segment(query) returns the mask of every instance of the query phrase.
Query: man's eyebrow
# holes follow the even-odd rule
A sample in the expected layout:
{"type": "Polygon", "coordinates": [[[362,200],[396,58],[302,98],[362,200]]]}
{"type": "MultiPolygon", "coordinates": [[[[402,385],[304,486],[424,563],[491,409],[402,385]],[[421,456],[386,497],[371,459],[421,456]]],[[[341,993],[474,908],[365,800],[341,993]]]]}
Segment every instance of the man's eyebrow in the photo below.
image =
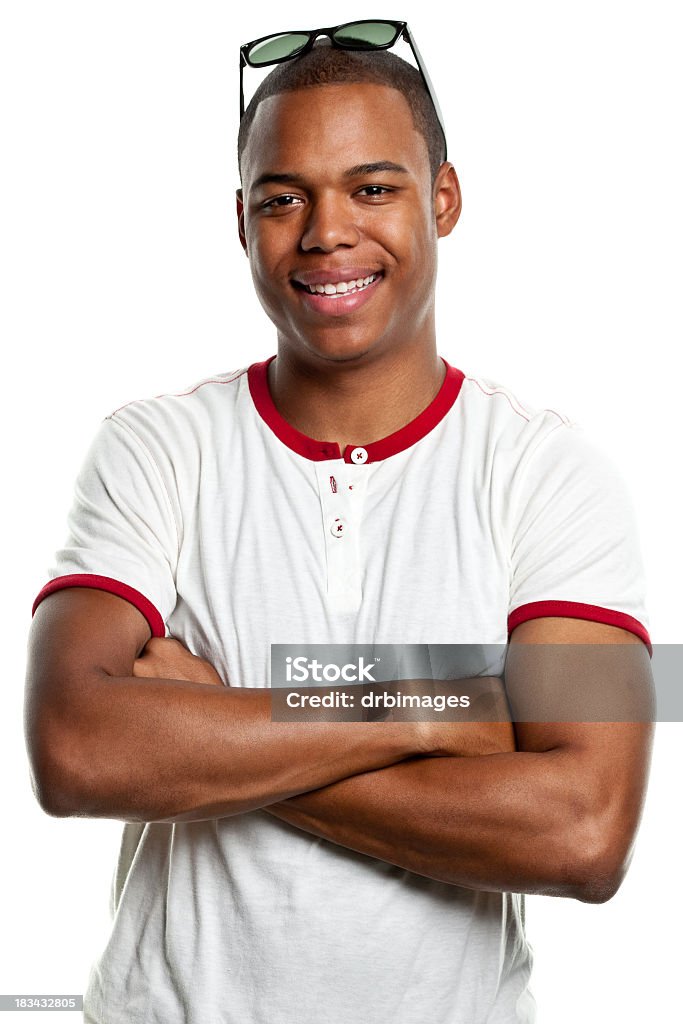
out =
{"type": "MultiPolygon", "coordinates": [[[[408,174],[408,168],[391,161],[385,160],[355,165],[343,172],[343,177],[351,178],[374,174],[380,172],[390,172],[408,174]]],[[[266,184],[284,184],[305,185],[305,177],[292,172],[266,172],[257,177],[251,187],[255,189],[266,184]]]]}
{"type": "Polygon", "coordinates": [[[362,176],[385,171],[409,174],[408,169],[392,161],[376,161],[378,162],[360,164],[350,168],[344,172],[344,176],[349,178],[362,176]]]}
{"type": "Polygon", "coordinates": [[[278,184],[303,184],[304,180],[302,176],[292,173],[285,172],[281,173],[266,172],[255,179],[251,187],[254,189],[262,185],[271,183],[278,184]]]}

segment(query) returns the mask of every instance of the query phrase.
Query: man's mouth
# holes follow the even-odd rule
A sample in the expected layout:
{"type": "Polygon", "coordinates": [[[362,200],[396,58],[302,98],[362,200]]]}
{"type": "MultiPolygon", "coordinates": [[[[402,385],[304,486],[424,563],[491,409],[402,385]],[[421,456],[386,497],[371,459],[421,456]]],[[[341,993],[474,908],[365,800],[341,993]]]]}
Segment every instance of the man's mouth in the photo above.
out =
{"type": "Polygon", "coordinates": [[[308,315],[327,318],[342,318],[354,314],[372,300],[384,277],[384,270],[374,270],[365,264],[345,267],[324,267],[301,270],[290,278],[292,285],[300,294],[300,300],[308,315]]]}
{"type": "Polygon", "coordinates": [[[335,283],[323,281],[309,284],[305,284],[295,281],[295,285],[307,291],[311,294],[315,294],[331,296],[338,295],[351,295],[363,290],[379,277],[380,273],[376,273],[369,276],[345,281],[340,281],[335,283]]]}

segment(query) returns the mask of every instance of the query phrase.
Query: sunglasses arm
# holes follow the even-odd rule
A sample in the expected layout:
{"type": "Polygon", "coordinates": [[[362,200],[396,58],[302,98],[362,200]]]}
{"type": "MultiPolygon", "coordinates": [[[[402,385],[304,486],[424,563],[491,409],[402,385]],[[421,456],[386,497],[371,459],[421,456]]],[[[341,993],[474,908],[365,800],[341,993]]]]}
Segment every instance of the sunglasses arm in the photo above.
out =
{"type": "Polygon", "coordinates": [[[239,85],[240,101],[240,111],[239,118],[241,123],[244,113],[244,100],[243,77],[243,72],[246,62],[243,54],[240,50],[239,74],[240,86],[239,85]]]}
{"type": "Polygon", "coordinates": [[[444,119],[437,98],[436,93],[418,48],[406,25],[403,31],[403,35],[406,41],[412,49],[417,65],[431,99],[439,121],[444,141],[444,156],[447,157],[447,150],[445,126],[444,119]]]}

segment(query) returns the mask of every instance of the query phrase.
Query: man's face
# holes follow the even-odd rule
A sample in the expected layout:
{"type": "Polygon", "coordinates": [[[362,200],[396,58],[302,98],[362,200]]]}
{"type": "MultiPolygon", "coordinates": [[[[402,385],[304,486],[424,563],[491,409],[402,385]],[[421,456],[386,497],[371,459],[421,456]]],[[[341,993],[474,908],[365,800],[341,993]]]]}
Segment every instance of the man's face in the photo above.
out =
{"type": "Polygon", "coordinates": [[[450,232],[459,214],[459,195],[452,165],[443,164],[433,188],[425,138],[415,129],[408,103],[399,91],[376,84],[346,84],[309,88],[272,97],[260,103],[243,156],[243,206],[239,192],[240,237],[248,255],[257,296],[278,331],[279,342],[304,359],[345,361],[417,344],[432,331],[438,236],[450,232]]]}

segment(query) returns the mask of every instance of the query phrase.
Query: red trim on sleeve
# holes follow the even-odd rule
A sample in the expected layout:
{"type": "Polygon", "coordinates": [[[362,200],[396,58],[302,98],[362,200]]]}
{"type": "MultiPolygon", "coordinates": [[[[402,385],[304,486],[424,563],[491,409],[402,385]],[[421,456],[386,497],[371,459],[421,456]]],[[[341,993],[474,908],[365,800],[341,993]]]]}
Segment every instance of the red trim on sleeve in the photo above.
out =
{"type": "Polygon", "coordinates": [[[651,658],[653,653],[650,637],[646,628],[635,618],[625,613],[606,608],[585,603],[570,601],[547,600],[532,602],[518,607],[508,617],[508,637],[520,623],[539,617],[565,617],[582,619],[619,627],[631,632],[644,642],[651,658]]]}
{"type": "Polygon", "coordinates": [[[312,439],[289,424],[279,412],[274,404],[268,385],[268,366],[276,356],[271,356],[265,361],[252,364],[248,369],[248,380],[250,393],[256,409],[266,424],[287,447],[313,461],[341,459],[348,463],[352,463],[351,452],[358,447],[363,447],[367,453],[367,462],[383,460],[410,447],[427,435],[444,417],[456,401],[465,377],[462,371],[452,366],[441,356],[447,371],[437,394],[429,405],[416,417],[403,427],[386,437],[370,443],[365,443],[361,440],[347,445],[343,454],[336,442],[312,439]]]}
{"type": "Polygon", "coordinates": [[[126,600],[137,608],[147,620],[154,637],[165,637],[165,626],[163,618],[155,606],[141,593],[129,585],[108,577],[95,574],[71,574],[55,578],[42,588],[34,602],[32,610],[33,615],[44,598],[59,590],[71,587],[85,587],[107,591],[126,600]]]}

